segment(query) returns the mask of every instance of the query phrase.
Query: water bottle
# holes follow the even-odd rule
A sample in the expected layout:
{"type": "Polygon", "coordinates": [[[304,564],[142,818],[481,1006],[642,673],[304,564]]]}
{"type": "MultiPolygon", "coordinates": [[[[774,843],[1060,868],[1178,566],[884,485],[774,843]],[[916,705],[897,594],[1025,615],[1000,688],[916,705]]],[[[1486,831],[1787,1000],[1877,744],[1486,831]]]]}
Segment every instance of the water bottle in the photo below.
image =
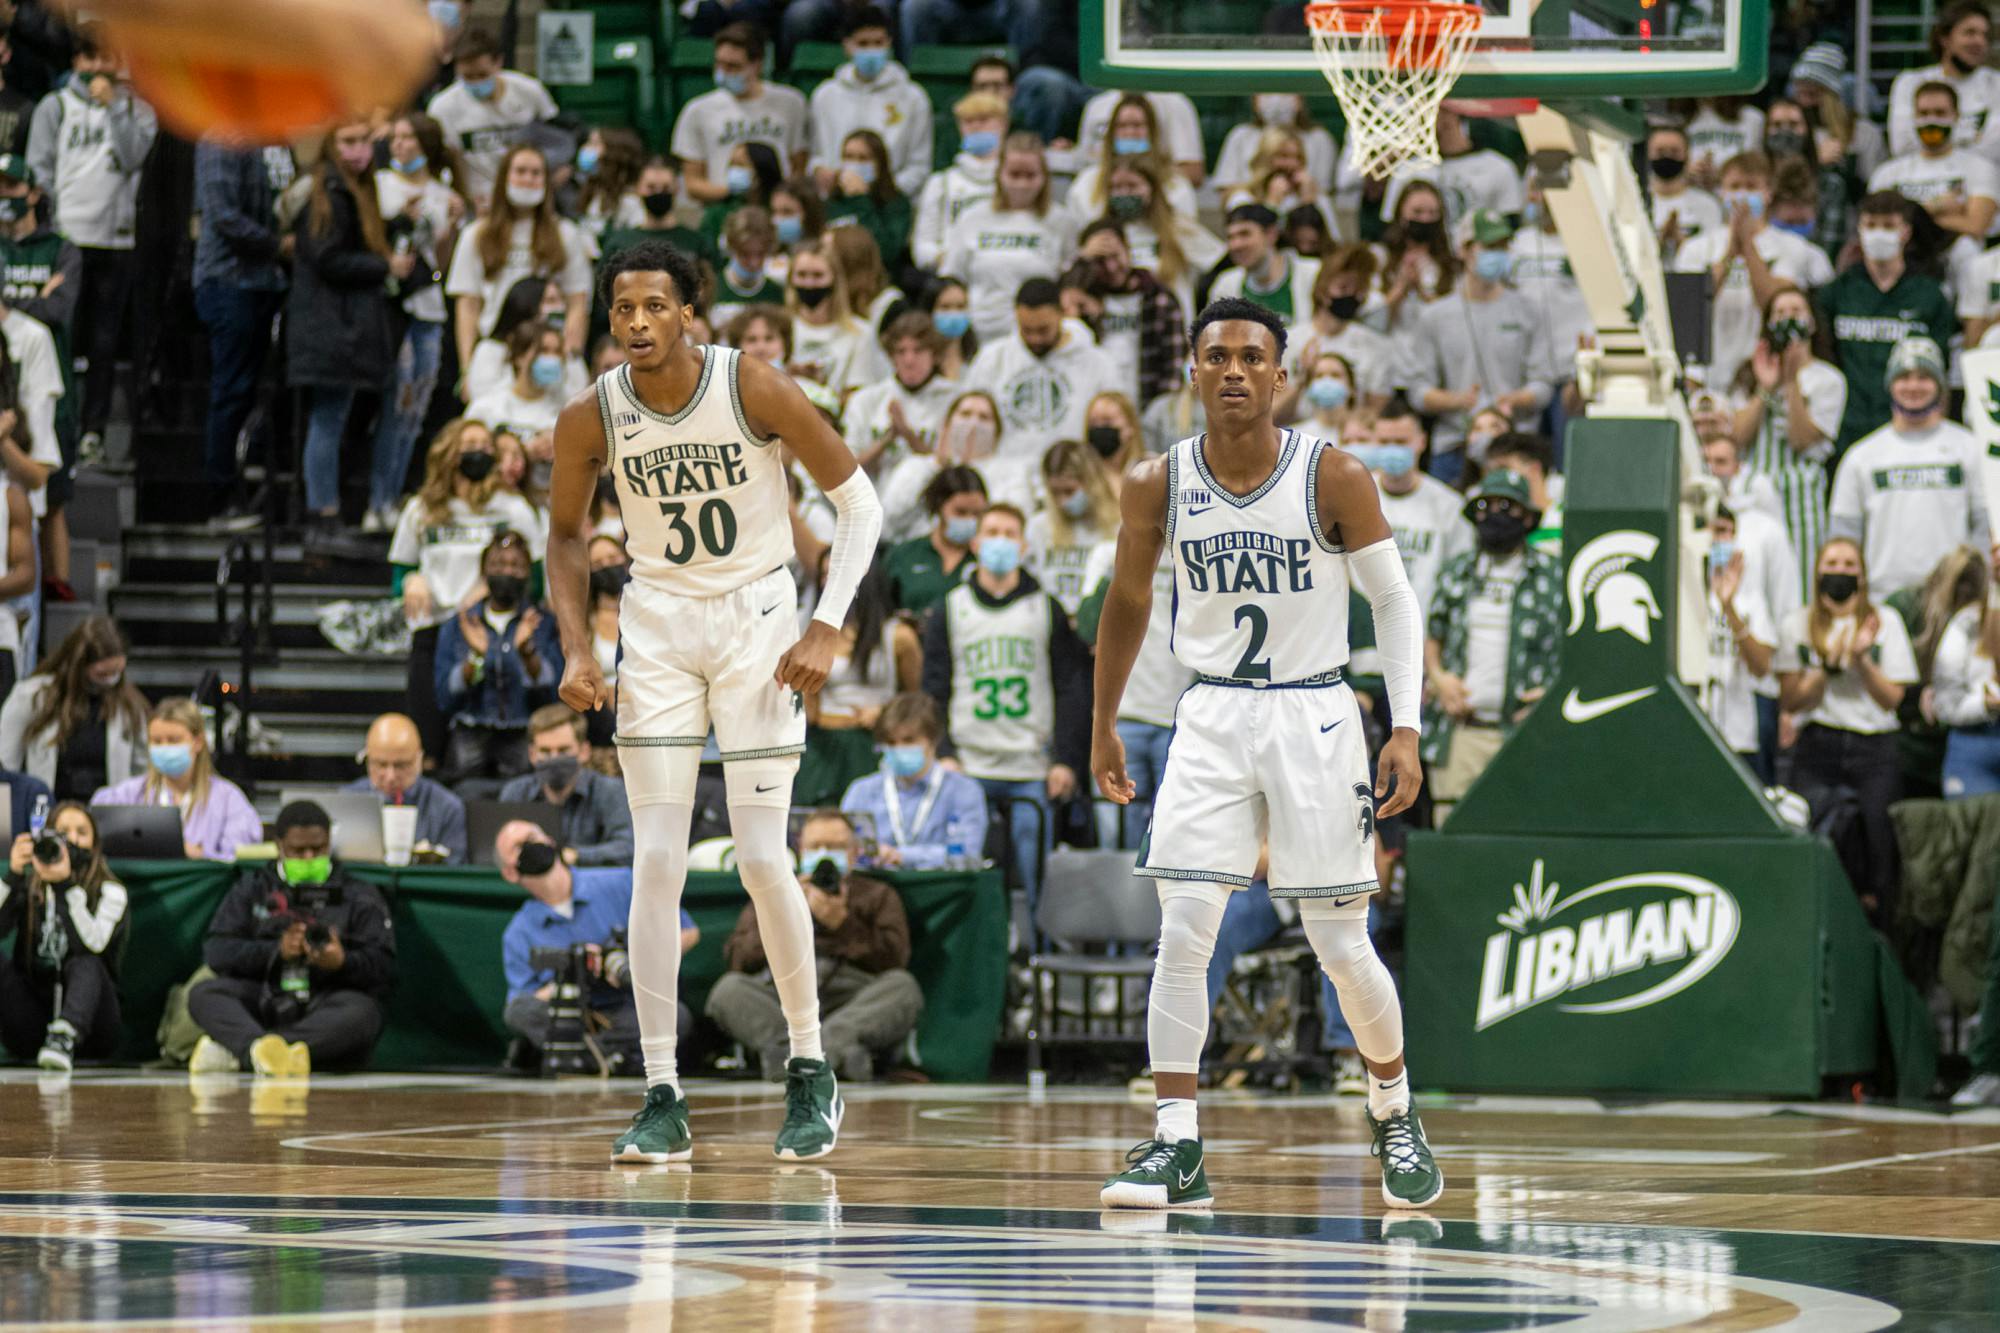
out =
{"type": "Polygon", "coordinates": [[[947,845],[947,853],[945,861],[945,868],[954,871],[967,869],[967,854],[963,843],[953,842],[947,845]]]}

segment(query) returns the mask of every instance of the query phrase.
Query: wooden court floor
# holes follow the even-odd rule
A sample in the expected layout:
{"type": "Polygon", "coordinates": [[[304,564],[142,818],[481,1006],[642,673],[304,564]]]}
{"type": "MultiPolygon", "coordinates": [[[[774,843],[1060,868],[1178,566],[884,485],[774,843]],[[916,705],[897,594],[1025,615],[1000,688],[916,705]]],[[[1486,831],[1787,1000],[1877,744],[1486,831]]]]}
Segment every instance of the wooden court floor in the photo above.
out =
{"type": "Polygon", "coordinates": [[[1099,1213],[1096,1188],[1150,1124],[1150,1108],[1115,1090],[932,1087],[851,1089],[840,1150],[820,1163],[782,1166],[769,1155],[783,1100],[769,1084],[691,1084],[696,1157],[687,1167],[614,1168],[606,1149],[637,1103],[636,1085],[385,1076],[323,1077],[297,1087],[239,1077],[85,1073],[59,1083],[20,1070],[0,1072],[0,1325],[47,1326],[671,1330],[1293,1328],[1313,1324],[1372,1329],[1761,1330],[2000,1329],[2000,1110],[1949,1115],[1829,1104],[1603,1103],[1578,1099],[1429,1099],[1423,1109],[1449,1188],[1428,1214],[1389,1214],[1381,1204],[1358,1101],[1216,1095],[1204,1103],[1214,1215],[1099,1213]]]}

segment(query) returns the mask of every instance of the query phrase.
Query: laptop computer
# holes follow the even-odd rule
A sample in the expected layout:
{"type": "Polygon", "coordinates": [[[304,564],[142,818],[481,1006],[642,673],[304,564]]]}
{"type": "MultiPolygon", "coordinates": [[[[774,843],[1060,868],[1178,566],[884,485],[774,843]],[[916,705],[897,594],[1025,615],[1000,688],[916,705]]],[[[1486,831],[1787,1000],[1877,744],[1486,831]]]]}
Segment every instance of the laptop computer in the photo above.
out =
{"type": "Polygon", "coordinates": [[[522,820],[535,824],[560,844],[563,839],[561,808],[545,801],[527,802],[506,802],[486,800],[466,801],[466,813],[469,859],[472,865],[495,866],[495,843],[502,828],[511,821],[522,820]]]}
{"type": "Polygon", "coordinates": [[[185,843],[180,809],[175,805],[99,805],[91,808],[98,827],[98,848],[107,859],[162,860],[186,860],[185,843]]]}
{"type": "Polygon", "coordinates": [[[361,863],[382,863],[385,854],[381,812],[383,801],[373,792],[333,792],[286,789],[280,793],[280,808],[295,801],[307,801],[318,805],[327,812],[331,823],[331,854],[343,861],[361,863]]]}

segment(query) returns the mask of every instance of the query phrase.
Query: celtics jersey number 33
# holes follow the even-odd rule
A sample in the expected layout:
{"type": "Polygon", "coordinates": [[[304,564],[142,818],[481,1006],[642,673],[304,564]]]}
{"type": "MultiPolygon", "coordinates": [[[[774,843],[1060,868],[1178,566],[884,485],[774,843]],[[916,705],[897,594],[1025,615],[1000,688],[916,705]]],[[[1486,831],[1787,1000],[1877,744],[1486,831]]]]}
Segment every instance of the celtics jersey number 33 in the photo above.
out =
{"type": "Polygon", "coordinates": [[[1321,453],[1332,445],[1283,430],[1278,461],[1268,480],[1247,495],[1234,495],[1214,482],[1205,459],[1206,434],[1178,442],[1168,455],[1169,493],[1165,532],[1174,568],[1173,653],[1181,662],[1203,675],[1254,685],[1301,681],[1346,665],[1348,580],[1344,550],[1326,538],[1319,514],[1316,481],[1321,453]]]}

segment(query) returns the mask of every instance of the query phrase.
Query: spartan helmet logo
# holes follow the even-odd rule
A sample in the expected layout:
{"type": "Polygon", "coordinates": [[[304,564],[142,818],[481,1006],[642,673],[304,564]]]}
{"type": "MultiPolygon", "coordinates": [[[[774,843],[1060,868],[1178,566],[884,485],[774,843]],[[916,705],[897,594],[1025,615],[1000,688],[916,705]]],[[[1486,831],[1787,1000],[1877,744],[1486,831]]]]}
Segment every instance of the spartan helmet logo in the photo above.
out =
{"type": "Polygon", "coordinates": [[[1352,788],[1360,806],[1358,825],[1361,840],[1365,843],[1372,839],[1376,820],[1374,793],[1367,783],[1355,783],[1352,788]]]}
{"type": "Polygon", "coordinates": [[[1570,617],[1567,633],[1575,636],[1582,628],[1587,604],[1595,610],[1595,629],[1600,633],[1621,629],[1643,644],[1651,642],[1651,623],[1663,615],[1650,583],[1631,567],[1654,558],[1660,542],[1655,535],[1635,530],[1620,530],[1600,535],[1577,552],[1570,565],[1567,582],[1570,617]]]}

